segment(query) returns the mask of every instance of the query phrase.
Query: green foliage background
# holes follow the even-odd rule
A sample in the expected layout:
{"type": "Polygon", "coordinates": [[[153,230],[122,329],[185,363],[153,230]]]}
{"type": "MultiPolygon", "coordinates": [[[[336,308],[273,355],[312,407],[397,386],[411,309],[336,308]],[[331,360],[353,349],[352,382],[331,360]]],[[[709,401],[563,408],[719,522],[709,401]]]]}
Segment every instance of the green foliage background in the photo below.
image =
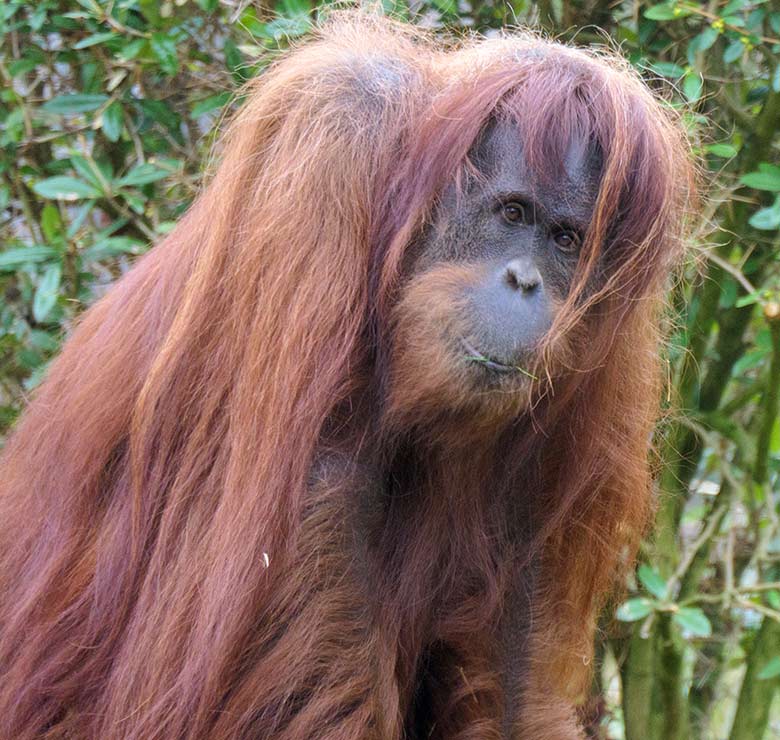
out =
{"type": "MultiPolygon", "coordinates": [[[[475,0],[385,0],[384,10],[437,29],[490,32],[514,23],[534,25],[568,41],[617,45],[656,87],[672,87],[671,103],[683,108],[701,164],[706,199],[694,219],[691,262],[671,301],[677,328],[668,352],[670,416],[659,430],[660,464],[658,530],[641,552],[641,565],[616,616],[605,614],[597,677],[585,711],[593,737],[651,740],[780,738],[780,425],[777,420],[780,382],[780,0],[644,3],[589,0],[572,3],[475,0]]],[[[309,0],[254,3],[244,0],[1,0],[0,13],[0,431],[8,429],[78,315],[157,238],[169,230],[197,193],[220,118],[240,101],[240,84],[260,71],[273,52],[307,30],[319,11],[309,0]]]]}

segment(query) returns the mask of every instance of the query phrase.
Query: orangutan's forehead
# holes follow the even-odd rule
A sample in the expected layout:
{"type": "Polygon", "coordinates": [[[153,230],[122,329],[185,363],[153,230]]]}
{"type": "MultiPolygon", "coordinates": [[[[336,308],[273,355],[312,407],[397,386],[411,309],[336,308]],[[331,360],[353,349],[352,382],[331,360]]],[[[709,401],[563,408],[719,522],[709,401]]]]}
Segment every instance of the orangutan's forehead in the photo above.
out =
{"type": "MultiPolygon", "coordinates": [[[[512,153],[512,164],[523,170],[528,168],[525,152],[528,145],[539,147],[540,142],[525,142],[526,135],[521,126],[511,120],[502,117],[489,123],[475,145],[472,154],[481,170],[486,173],[501,168],[506,162],[507,154],[512,153]]],[[[558,179],[562,176],[574,182],[580,181],[585,177],[599,172],[601,165],[601,156],[597,145],[590,135],[575,130],[567,139],[562,151],[562,156],[558,157],[552,149],[542,171],[536,173],[528,172],[529,176],[535,175],[539,179],[558,179]]]]}
{"type": "Polygon", "coordinates": [[[558,216],[565,221],[587,224],[596,202],[602,161],[596,146],[586,135],[576,135],[571,138],[560,161],[552,157],[544,162],[542,171],[538,166],[532,167],[527,161],[522,131],[517,124],[506,118],[490,123],[473,150],[472,159],[482,175],[485,189],[499,193],[515,193],[526,196],[530,200],[557,204],[561,211],[558,216]]]}

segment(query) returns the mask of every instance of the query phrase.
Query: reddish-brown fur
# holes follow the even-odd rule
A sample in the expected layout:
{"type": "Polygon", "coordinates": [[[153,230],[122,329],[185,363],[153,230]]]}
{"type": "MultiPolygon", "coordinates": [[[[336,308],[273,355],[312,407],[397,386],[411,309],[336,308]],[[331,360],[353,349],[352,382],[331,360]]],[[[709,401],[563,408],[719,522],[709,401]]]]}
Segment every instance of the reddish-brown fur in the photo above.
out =
{"type": "Polygon", "coordinates": [[[657,407],[658,313],[666,276],[679,251],[680,216],[690,185],[687,151],[677,122],[621,64],[524,36],[445,47],[391,22],[345,13],[261,75],[227,133],[222,161],[214,179],[176,229],[84,316],[5,447],[0,484],[0,737],[158,740],[244,738],[386,740],[413,735],[412,706],[424,655],[435,678],[424,705],[438,738],[569,738],[578,736],[571,707],[587,686],[595,614],[615,578],[630,562],[649,510],[648,443],[657,407]],[[514,392],[474,394],[441,338],[456,321],[457,286],[478,276],[468,265],[443,267],[407,280],[403,257],[446,183],[472,176],[466,154],[488,119],[499,112],[516,120],[530,162],[541,173],[554,170],[578,131],[600,143],[605,169],[572,294],[562,308],[534,370],[539,379],[514,392]],[[508,680],[501,663],[512,646],[501,635],[519,573],[532,572],[530,651],[523,673],[508,680]],[[376,488],[384,479],[407,494],[387,497],[376,488]]]}

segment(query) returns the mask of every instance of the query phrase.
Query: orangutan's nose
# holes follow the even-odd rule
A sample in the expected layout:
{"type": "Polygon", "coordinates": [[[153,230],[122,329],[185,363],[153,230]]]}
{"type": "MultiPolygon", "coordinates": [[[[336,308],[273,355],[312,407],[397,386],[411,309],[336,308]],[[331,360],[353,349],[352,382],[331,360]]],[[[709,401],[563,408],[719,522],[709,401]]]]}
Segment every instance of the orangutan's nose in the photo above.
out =
{"type": "Polygon", "coordinates": [[[522,292],[523,294],[532,293],[540,287],[542,282],[541,275],[530,258],[517,258],[510,261],[504,268],[504,281],[514,290],[522,292]]]}

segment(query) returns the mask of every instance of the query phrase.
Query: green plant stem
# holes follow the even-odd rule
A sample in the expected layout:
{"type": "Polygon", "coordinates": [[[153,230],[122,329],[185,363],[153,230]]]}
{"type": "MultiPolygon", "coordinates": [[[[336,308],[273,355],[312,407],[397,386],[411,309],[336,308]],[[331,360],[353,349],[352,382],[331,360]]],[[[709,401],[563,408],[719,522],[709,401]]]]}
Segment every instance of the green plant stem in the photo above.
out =
{"type": "MultiPolygon", "coordinates": [[[[769,718],[769,711],[775,691],[780,687],[780,676],[770,679],[759,679],[757,675],[769,658],[780,653],[780,623],[765,615],[747,658],[745,675],[743,679],[731,734],[731,740],[759,740],[764,737],[769,718]]],[[[768,464],[772,431],[777,420],[780,403],[780,315],[768,316],[772,340],[772,356],[769,373],[768,389],[759,431],[756,458],[753,470],[753,482],[756,487],[765,486],[768,476],[768,464]]],[[[773,575],[776,577],[777,566],[773,575]]]]}
{"type": "Polygon", "coordinates": [[[690,737],[690,723],[686,695],[681,678],[683,671],[683,651],[670,614],[660,614],[657,621],[658,625],[659,650],[656,654],[657,688],[662,707],[662,726],[661,737],[667,740],[683,740],[690,737]]]}
{"type": "Polygon", "coordinates": [[[635,625],[630,639],[628,654],[621,668],[622,688],[622,702],[626,740],[656,740],[656,735],[651,732],[652,715],[650,698],[653,692],[654,678],[654,634],[643,639],[639,625],[635,625]]]}
{"type": "Polygon", "coordinates": [[[756,676],[772,656],[778,654],[778,645],[780,645],[780,623],[765,617],[758,631],[749,655],[737,705],[737,710],[729,739],[734,740],[760,740],[765,736],[773,695],[780,686],[780,677],[769,679],[760,679],[756,676]]]}
{"type": "Polygon", "coordinates": [[[773,316],[769,321],[770,331],[772,339],[772,355],[761,424],[758,435],[756,457],[753,473],[754,482],[761,487],[766,483],[768,476],[768,466],[771,443],[771,436],[778,414],[778,408],[780,404],[780,316],[773,316]]]}

